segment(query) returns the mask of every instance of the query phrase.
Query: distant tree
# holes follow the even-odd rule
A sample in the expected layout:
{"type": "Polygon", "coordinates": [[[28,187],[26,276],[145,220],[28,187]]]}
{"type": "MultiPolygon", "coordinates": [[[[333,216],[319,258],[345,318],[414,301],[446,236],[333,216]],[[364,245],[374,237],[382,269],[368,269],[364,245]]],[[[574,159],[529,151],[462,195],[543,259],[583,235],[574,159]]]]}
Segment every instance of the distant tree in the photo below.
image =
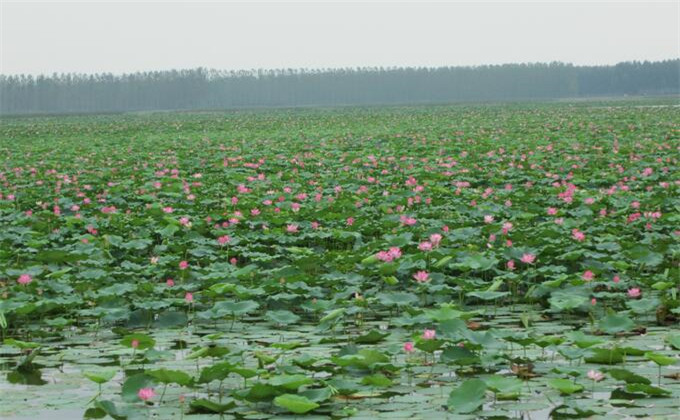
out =
{"type": "Polygon", "coordinates": [[[109,74],[69,74],[0,76],[0,114],[71,113],[93,113],[150,110],[228,109],[246,107],[389,104],[416,103],[444,103],[468,101],[504,101],[596,96],[680,94],[680,59],[656,62],[625,62],[610,66],[577,66],[556,62],[545,64],[513,64],[469,67],[416,68],[412,67],[318,69],[314,70],[294,69],[223,71],[204,69],[158,71],[117,75],[109,74]]]}

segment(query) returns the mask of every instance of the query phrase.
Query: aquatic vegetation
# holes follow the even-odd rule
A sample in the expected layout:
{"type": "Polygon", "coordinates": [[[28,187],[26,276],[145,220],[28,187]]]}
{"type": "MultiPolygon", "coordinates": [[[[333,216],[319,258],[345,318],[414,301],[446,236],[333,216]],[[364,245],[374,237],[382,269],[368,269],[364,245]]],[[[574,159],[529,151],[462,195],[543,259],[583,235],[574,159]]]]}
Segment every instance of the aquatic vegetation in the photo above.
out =
{"type": "Polygon", "coordinates": [[[255,111],[250,112],[8,118],[0,124],[0,391],[0,418],[29,415],[56,418],[264,418],[280,416],[326,418],[443,418],[457,416],[506,418],[674,416],[679,409],[680,387],[680,258],[679,109],[582,103],[562,104],[255,111]]]}

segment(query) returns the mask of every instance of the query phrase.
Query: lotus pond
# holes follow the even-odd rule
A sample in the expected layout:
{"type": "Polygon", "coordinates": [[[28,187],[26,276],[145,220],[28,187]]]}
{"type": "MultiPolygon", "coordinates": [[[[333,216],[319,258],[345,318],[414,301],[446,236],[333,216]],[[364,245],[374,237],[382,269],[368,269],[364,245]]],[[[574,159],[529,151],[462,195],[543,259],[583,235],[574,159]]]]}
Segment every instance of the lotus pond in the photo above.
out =
{"type": "Polygon", "coordinates": [[[9,118],[0,121],[0,419],[144,418],[173,419],[366,418],[680,418],[680,213],[680,107],[590,103],[257,111],[9,118]]]}

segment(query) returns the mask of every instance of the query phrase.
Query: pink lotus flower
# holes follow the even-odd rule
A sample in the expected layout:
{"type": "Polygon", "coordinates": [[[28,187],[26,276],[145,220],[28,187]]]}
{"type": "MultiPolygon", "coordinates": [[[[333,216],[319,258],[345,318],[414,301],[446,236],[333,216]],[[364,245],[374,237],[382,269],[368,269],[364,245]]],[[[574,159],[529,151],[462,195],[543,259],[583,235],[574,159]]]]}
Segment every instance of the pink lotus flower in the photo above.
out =
{"type": "Polygon", "coordinates": [[[410,226],[416,225],[417,221],[415,218],[409,217],[403,215],[401,216],[400,217],[400,221],[401,221],[403,225],[410,226]]]}
{"type": "Polygon", "coordinates": [[[287,224],[286,231],[289,233],[294,233],[298,232],[298,225],[294,224],[289,224],[288,226],[287,224]]]}
{"type": "Polygon", "coordinates": [[[585,240],[585,234],[577,229],[573,229],[572,232],[572,234],[573,238],[580,242],[585,240]]]}
{"type": "Polygon", "coordinates": [[[431,251],[433,248],[432,243],[426,241],[419,244],[418,249],[422,251],[427,252],[431,251]]]}
{"type": "Polygon", "coordinates": [[[587,374],[588,378],[596,382],[598,382],[604,379],[604,374],[598,371],[590,370],[587,374]]]}
{"type": "Polygon", "coordinates": [[[352,226],[354,223],[355,219],[352,217],[350,217],[346,219],[346,223],[348,226],[352,226]]]}
{"type": "Polygon", "coordinates": [[[401,252],[400,248],[396,247],[391,247],[388,251],[389,254],[395,259],[396,259],[402,256],[402,252],[401,252]]]}
{"type": "Polygon", "coordinates": [[[634,213],[628,216],[627,221],[629,223],[631,223],[638,219],[642,216],[642,214],[638,212],[639,213],[634,213]]]}
{"type": "Polygon", "coordinates": [[[174,211],[175,210],[171,207],[165,207],[162,209],[164,213],[173,213],[174,211]]]}
{"type": "Polygon", "coordinates": [[[434,330],[429,329],[425,329],[423,333],[422,338],[426,340],[430,340],[435,339],[436,335],[436,331],[434,330]]]}
{"type": "Polygon", "coordinates": [[[139,340],[135,339],[134,338],[131,342],[131,346],[133,349],[137,349],[139,346],[139,340]]]}
{"type": "Polygon", "coordinates": [[[630,298],[637,298],[641,296],[641,290],[638,288],[630,288],[627,293],[630,298]]]}
{"type": "Polygon", "coordinates": [[[168,287],[173,287],[175,284],[174,280],[172,278],[168,278],[166,281],[167,288],[168,287]]]}
{"type": "Polygon", "coordinates": [[[526,254],[523,254],[520,260],[524,263],[527,264],[531,264],[535,262],[536,257],[534,254],[528,253],[524,253],[526,254]]]}
{"type": "Polygon", "coordinates": [[[386,251],[380,251],[376,254],[376,258],[381,261],[385,262],[389,262],[402,256],[401,251],[398,247],[393,247],[386,251]]]}
{"type": "Polygon", "coordinates": [[[547,209],[547,214],[550,215],[556,215],[558,210],[556,209],[558,208],[551,207],[547,209]]]}
{"type": "Polygon", "coordinates": [[[425,271],[418,271],[417,273],[413,275],[413,278],[419,283],[424,283],[428,281],[429,281],[429,273],[425,271]]]}
{"type": "Polygon", "coordinates": [[[593,305],[593,306],[597,304],[597,300],[596,298],[592,298],[591,301],[591,305],[593,305]]]}
{"type": "Polygon", "coordinates": [[[620,277],[617,275],[616,274],[613,278],[613,282],[615,283],[619,283],[620,281],[620,277]]]}
{"type": "Polygon", "coordinates": [[[591,281],[594,277],[594,273],[590,270],[587,270],[583,273],[582,278],[583,280],[587,281],[591,281]]]}
{"type": "Polygon", "coordinates": [[[146,401],[152,398],[156,395],[153,388],[142,388],[138,391],[137,395],[141,400],[146,401]]]}
{"type": "Polygon", "coordinates": [[[413,342],[405,342],[403,347],[405,352],[410,353],[414,351],[415,350],[413,342]]]}
{"type": "Polygon", "coordinates": [[[385,251],[380,251],[374,256],[379,260],[385,262],[391,262],[394,258],[389,252],[385,251]]]}
{"type": "Polygon", "coordinates": [[[228,235],[225,235],[218,237],[217,240],[220,245],[224,245],[230,242],[230,238],[228,235]]]}
{"type": "Polygon", "coordinates": [[[509,260],[506,264],[507,269],[512,271],[513,270],[515,269],[515,264],[514,260],[509,260]]]}
{"type": "Polygon", "coordinates": [[[185,297],[185,301],[188,303],[190,303],[194,301],[194,298],[192,293],[190,292],[186,292],[185,297]]]}
{"type": "Polygon", "coordinates": [[[32,277],[28,274],[21,274],[18,279],[17,281],[19,284],[26,285],[32,282],[32,277]]]}
{"type": "Polygon", "coordinates": [[[433,233],[435,234],[430,235],[429,239],[433,246],[433,247],[437,247],[439,246],[442,239],[442,235],[437,233],[433,233]]]}
{"type": "Polygon", "coordinates": [[[189,263],[188,262],[183,260],[184,261],[180,261],[179,266],[179,268],[180,270],[184,270],[188,268],[189,267],[189,263]]]}
{"type": "Polygon", "coordinates": [[[494,216],[492,215],[485,215],[484,218],[484,222],[487,224],[489,224],[493,222],[494,220],[494,216]]]}

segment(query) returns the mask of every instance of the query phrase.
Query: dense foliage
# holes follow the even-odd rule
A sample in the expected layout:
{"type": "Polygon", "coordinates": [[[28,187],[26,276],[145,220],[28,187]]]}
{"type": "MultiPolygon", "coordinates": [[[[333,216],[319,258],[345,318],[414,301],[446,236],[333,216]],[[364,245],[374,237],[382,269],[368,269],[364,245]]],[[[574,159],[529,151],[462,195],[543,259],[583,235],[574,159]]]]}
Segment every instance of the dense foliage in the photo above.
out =
{"type": "Polygon", "coordinates": [[[183,418],[264,418],[288,415],[321,418],[445,418],[450,415],[503,418],[675,416],[680,398],[679,259],[680,120],[677,107],[651,103],[583,103],[576,105],[465,106],[74,117],[6,118],[0,126],[0,381],[0,418],[24,415],[36,418],[183,418]]]}
{"type": "Polygon", "coordinates": [[[680,59],[657,62],[626,62],[611,66],[575,66],[561,63],[429,68],[372,68],[325,70],[297,70],[293,69],[228,72],[201,69],[112,75],[55,74],[51,76],[0,76],[0,114],[114,112],[148,110],[194,110],[284,106],[443,103],[467,101],[509,101],[513,100],[680,93],[680,59]]]}

